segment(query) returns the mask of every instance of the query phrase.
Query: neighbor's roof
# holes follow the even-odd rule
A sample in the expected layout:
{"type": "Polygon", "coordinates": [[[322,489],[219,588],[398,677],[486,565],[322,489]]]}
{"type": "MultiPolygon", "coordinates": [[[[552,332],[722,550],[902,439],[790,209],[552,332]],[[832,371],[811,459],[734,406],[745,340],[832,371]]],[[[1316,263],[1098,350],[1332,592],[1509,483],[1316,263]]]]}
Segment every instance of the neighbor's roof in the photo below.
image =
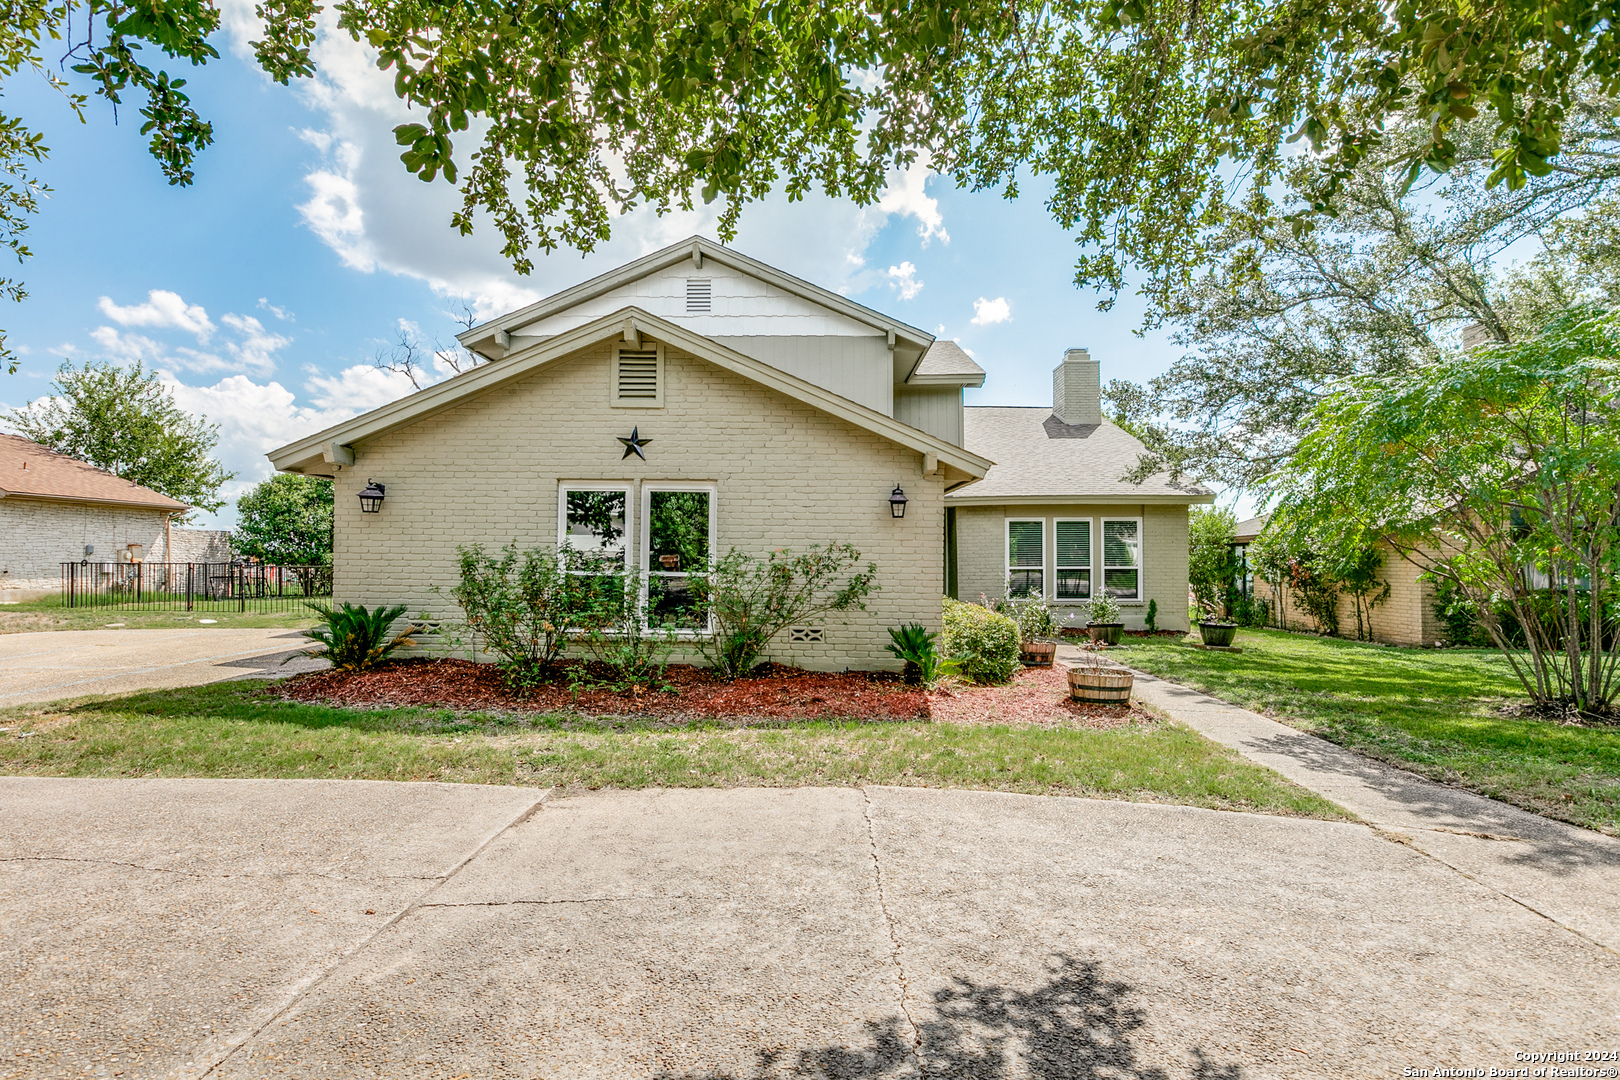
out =
{"type": "Polygon", "coordinates": [[[1263,530],[1269,521],[1271,514],[1264,514],[1239,522],[1234,529],[1235,542],[1245,544],[1253,542],[1263,530]]]}
{"type": "Polygon", "coordinates": [[[1067,426],[1054,416],[1050,407],[969,407],[964,410],[964,444],[970,452],[997,462],[983,479],[947,495],[947,502],[966,505],[1021,501],[1056,503],[1068,501],[1138,503],[1210,503],[1215,497],[1208,489],[1193,483],[1172,483],[1168,474],[1156,474],[1139,485],[1120,478],[1134,468],[1145,448],[1137,439],[1107,420],[1096,426],[1067,426]]]}
{"type": "Polygon", "coordinates": [[[911,385],[983,386],[985,372],[956,342],[947,340],[936,340],[926,350],[906,380],[911,385]]]}
{"type": "Polygon", "coordinates": [[[189,510],[189,506],[162,494],[16,435],[0,434],[0,498],[14,496],[105,505],[117,505],[173,511],[189,510]]]}

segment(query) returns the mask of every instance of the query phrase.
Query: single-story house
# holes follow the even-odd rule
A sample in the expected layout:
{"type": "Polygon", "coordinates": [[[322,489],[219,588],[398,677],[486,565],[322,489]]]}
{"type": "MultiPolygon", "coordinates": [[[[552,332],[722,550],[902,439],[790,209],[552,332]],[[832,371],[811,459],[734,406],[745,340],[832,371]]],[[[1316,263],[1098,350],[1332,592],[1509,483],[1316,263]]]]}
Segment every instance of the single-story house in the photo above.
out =
{"type": "Polygon", "coordinates": [[[112,563],[168,559],[174,532],[173,522],[191,510],[186,504],[16,435],[0,434],[0,602],[18,602],[55,594],[60,588],[63,562],[82,562],[112,571],[112,563]]]}
{"type": "MultiPolygon", "coordinates": [[[[1391,586],[1387,600],[1370,610],[1370,639],[1388,644],[1412,646],[1431,646],[1442,642],[1446,634],[1435,608],[1434,583],[1420,579],[1423,571],[1384,541],[1377,545],[1384,560],[1378,576],[1391,586]]],[[[1270,623],[1291,629],[1315,629],[1314,621],[1295,606],[1290,596],[1285,604],[1279,604],[1271,584],[1254,573],[1246,553],[1265,528],[1271,515],[1262,515],[1239,522],[1234,529],[1235,547],[1242,561],[1245,595],[1270,607],[1270,623]]],[[[1337,615],[1340,636],[1355,637],[1357,620],[1353,597],[1340,595],[1337,615]]]]}
{"type": "Polygon", "coordinates": [[[666,547],[671,530],[707,536],[710,558],[734,548],[758,554],[831,541],[850,542],[877,566],[878,590],[861,610],[790,631],[774,648],[774,660],[822,669],[894,667],[886,629],[912,622],[939,627],[942,596],[1041,595],[1067,609],[1104,589],[1120,598],[1138,627],[1148,599],[1157,599],[1160,627],[1186,629],[1186,507],[1213,497],[1201,488],[1117,480],[1135,461],[1141,444],[1101,417],[1098,366],[1083,350],[1072,350],[1054,373],[1054,406],[1024,409],[964,408],[963,389],[983,385],[986,372],[955,344],[704,239],[694,237],[464,333],[459,341],[489,362],[270,453],[275,469],[335,479],[335,597],[364,604],[401,603],[451,619],[458,545],[573,546],[633,568],[661,583],[666,613],[680,616],[684,579],[709,565],[666,547]],[[363,513],[360,496],[374,481],[383,496],[376,513],[363,513]]]}

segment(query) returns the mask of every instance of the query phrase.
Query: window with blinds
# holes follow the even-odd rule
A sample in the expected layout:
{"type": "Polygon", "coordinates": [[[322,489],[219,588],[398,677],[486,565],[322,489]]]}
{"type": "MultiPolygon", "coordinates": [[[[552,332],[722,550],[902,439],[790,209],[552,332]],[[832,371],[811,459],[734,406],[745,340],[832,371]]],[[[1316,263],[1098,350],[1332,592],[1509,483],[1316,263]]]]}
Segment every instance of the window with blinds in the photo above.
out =
{"type": "Polygon", "coordinates": [[[1044,520],[1007,520],[1007,552],[1008,574],[1007,597],[1044,597],[1044,520]]]}
{"type": "Polygon", "coordinates": [[[1059,519],[1054,522],[1055,544],[1055,598],[1059,600],[1082,600],[1091,598],[1091,521],[1087,519],[1069,520],[1059,519]]]}
{"type": "Polygon", "coordinates": [[[1142,596],[1141,519],[1104,519],[1102,523],[1104,589],[1107,596],[1122,600],[1140,600],[1142,596]]]}
{"type": "Polygon", "coordinates": [[[707,314],[711,312],[712,292],[711,279],[687,279],[686,284],[686,304],[685,309],[687,314],[707,314]]]}
{"type": "Polygon", "coordinates": [[[621,406],[659,407],[663,403],[663,377],[661,349],[657,344],[645,342],[639,349],[622,344],[616,349],[613,368],[612,393],[614,404],[621,406]]]}

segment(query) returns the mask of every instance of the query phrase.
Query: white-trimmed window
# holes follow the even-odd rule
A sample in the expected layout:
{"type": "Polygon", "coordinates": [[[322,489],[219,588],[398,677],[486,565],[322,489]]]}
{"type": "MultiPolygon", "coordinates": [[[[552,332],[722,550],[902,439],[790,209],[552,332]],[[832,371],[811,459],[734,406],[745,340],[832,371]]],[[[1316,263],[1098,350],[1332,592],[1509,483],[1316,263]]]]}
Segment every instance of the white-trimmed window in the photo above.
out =
{"type": "Polygon", "coordinates": [[[1006,595],[1010,598],[1045,596],[1044,566],[1044,519],[1007,519],[1006,524],[1006,549],[1007,583],[1006,595]]]}
{"type": "Polygon", "coordinates": [[[664,403],[664,357],[662,344],[643,338],[638,345],[622,342],[616,343],[610,370],[610,402],[614,407],[641,408],[662,408],[664,403]]]}
{"type": "Polygon", "coordinates": [[[579,483],[562,485],[559,494],[558,523],[558,548],[572,551],[571,572],[584,575],[621,572],[626,568],[630,523],[631,488],[627,485],[579,483]]]}
{"type": "Polygon", "coordinates": [[[1054,600],[1088,600],[1092,594],[1092,523],[1090,519],[1060,519],[1054,520],[1054,600]]]}
{"type": "Polygon", "coordinates": [[[1111,519],[1106,518],[1101,521],[1102,538],[1103,586],[1105,595],[1121,600],[1140,600],[1142,596],[1141,518],[1111,519]]]}
{"type": "Polygon", "coordinates": [[[648,627],[673,629],[684,634],[705,633],[710,629],[707,618],[701,614],[694,582],[708,577],[715,543],[717,488],[711,484],[670,484],[643,484],[642,489],[641,567],[644,577],[643,612],[648,627]]]}

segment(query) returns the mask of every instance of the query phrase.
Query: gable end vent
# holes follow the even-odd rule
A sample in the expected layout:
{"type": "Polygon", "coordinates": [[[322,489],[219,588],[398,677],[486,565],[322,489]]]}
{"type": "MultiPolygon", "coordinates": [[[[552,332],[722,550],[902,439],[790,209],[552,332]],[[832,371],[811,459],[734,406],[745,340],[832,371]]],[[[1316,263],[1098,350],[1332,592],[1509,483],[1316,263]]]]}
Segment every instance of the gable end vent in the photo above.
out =
{"type": "Polygon", "coordinates": [[[619,352],[617,379],[617,396],[622,399],[656,399],[659,393],[658,380],[658,357],[656,349],[633,350],[625,349],[619,352]]]}
{"type": "Polygon", "coordinates": [[[710,279],[686,279],[686,288],[685,311],[689,314],[707,314],[711,312],[711,305],[712,287],[710,279]]]}

